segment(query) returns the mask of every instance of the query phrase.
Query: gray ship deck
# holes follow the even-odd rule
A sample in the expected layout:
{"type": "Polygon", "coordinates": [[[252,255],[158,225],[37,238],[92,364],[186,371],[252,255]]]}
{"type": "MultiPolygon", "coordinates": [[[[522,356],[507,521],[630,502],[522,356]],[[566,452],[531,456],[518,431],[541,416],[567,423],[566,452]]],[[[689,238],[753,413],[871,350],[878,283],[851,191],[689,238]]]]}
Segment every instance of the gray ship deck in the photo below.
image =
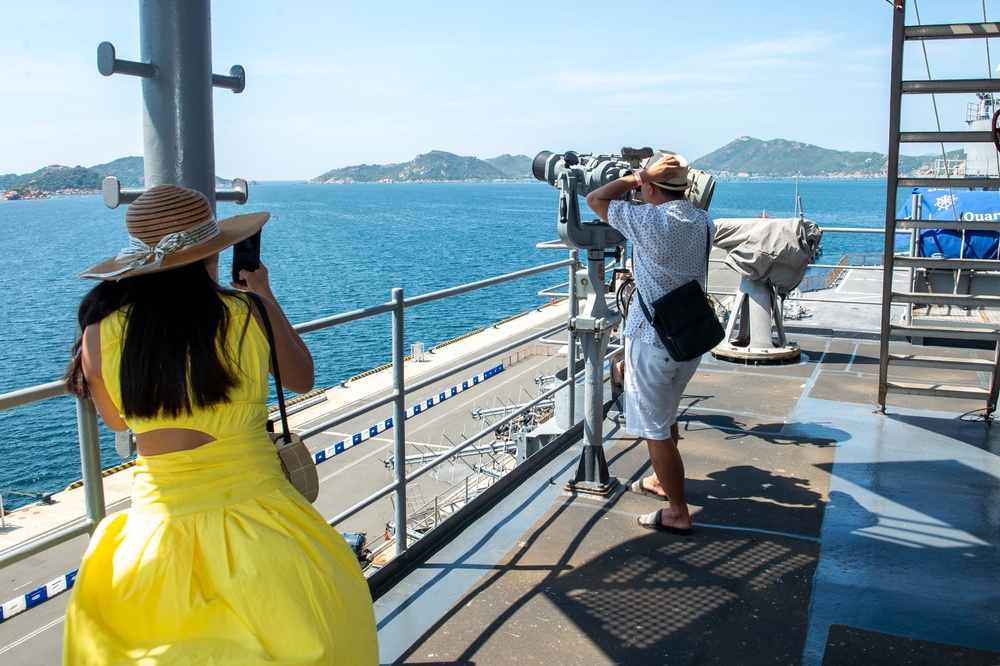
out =
{"type": "MultiPolygon", "coordinates": [[[[566,493],[563,483],[574,475],[580,449],[578,441],[377,601],[383,663],[462,664],[691,664],[716,663],[841,664],[1000,664],[1000,511],[1000,444],[997,432],[966,412],[983,410],[981,403],[900,395],[885,415],[875,413],[879,344],[862,338],[873,331],[855,330],[855,339],[791,334],[803,351],[802,363],[752,368],[706,357],[686,392],[679,424],[695,531],[689,538],[650,532],[636,525],[637,516],[663,506],[655,499],[627,493],[620,484],[608,499],[566,493]]],[[[612,475],[623,481],[651,473],[644,445],[611,419],[605,421],[605,449],[612,475]]]]}
{"type": "MultiPolygon", "coordinates": [[[[534,472],[430,557],[384,591],[376,603],[382,664],[701,664],[705,663],[850,664],[1000,664],[1000,510],[1000,447],[997,432],[967,413],[983,411],[981,402],[893,396],[886,416],[874,413],[878,371],[878,308],[854,303],[871,299],[870,274],[853,270],[832,290],[842,302],[807,304],[811,317],[785,324],[789,340],[802,346],[802,362],[781,366],[744,366],[706,357],[685,394],[679,423],[695,531],[687,538],[640,529],[636,518],[663,505],[654,499],[626,493],[620,483],[608,499],[566,493],[564,483],[574,475],[581,447],[579,438],[534,472]]],[[[0,624],[0,658],[6,663],[57,663],[66,595],[0,624]]],[[[606,454],[612,475],[623,482],[650,472],[645,446],[611,417],[604,424],[606,454]]],[[[12,593],[28,589],[67,569],[86,543],[82,537],[44,558],[5,570],[12,593]]],[[[442,363],[484,343],[469,339],[426,365],[442,363]]],[[[376,375],[344,393],[340,400],[378,389],[376,375]]],[[[490,331],[496,339],[538,324],[522,317],[512,331],[490,331]]],[[[942,371],[913,368],[913,376],[947,380],[942,371]]],[[[378,453],[359,449],[347,468],[378,453]]],[[[988,354],[971,348],[950,353],[971,356],[988,354]]],[[[333,492],[326,502],[355,500],[333,492]]]]}

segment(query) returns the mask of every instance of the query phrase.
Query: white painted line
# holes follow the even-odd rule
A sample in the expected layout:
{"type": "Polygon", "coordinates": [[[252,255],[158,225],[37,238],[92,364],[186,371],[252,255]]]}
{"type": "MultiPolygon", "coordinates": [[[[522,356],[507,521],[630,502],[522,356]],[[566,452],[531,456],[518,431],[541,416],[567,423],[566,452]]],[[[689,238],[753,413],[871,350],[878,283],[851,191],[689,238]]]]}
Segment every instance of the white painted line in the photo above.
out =
{"type": "Polygon", "coordinates": [[[32,632],[9,644],[3,647],[0,647],[0,655],[14,648],[36,636],[58,624],[64,622],[64,617],[60,616],[60,617],[32,632]]]}

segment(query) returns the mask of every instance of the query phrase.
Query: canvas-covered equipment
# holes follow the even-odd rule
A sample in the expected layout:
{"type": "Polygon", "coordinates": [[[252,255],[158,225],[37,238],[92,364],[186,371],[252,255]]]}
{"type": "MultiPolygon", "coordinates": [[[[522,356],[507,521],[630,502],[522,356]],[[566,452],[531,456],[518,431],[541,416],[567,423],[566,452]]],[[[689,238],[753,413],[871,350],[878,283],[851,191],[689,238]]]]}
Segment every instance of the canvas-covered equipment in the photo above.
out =
{"type": "MultiPolygon", "coordinates": [[[[997,259],[1000,248],[1000,192],[937,188],[914,188],[912,194],[921,194],[920,220],[996,222],[998,231],[972,230],[963,230],[947,229],[921,229],[917,246],[918,256],[944,258],[997,259]]],[[[913,215],[913,196],[905,201],[898,214],[898,219],[910,219],[913,215]]]]}
{"type": "Polygon", "coordinates": [[[822,231],[814,221],[800,218],[721,218],[714,220],[716,227],[715,246],[727,251],[725,264],[752,282],[772,286],[778,294],[785,294],[793,289],[801,282],[810,262],[819,249],[822,231]]]}

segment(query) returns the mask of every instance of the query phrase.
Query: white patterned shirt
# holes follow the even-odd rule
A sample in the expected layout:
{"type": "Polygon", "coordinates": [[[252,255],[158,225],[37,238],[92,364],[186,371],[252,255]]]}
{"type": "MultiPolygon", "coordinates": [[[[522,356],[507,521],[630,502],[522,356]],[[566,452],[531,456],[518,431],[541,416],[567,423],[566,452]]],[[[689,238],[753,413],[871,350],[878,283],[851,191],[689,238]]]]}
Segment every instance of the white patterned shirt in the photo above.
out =
{"type": "MultiPolygon", "coordinates": [[[[651,313],[652,302],[668,292],[694,279],[705,289],[707,278],[706,231],[714,241],[715,226],[707,211],[695,208],[687,198],[656,205],[652,204],[635,205],[621,200],[611,201],[608,211],[608,223],[633,243],[632,272],[636,286],[651,313]]],[[[641,342],[664,348],[653,328],[648,322],[638,301],[638,297],[634,295],[622,333],[625,338],[638,338],[641,342]]]]}

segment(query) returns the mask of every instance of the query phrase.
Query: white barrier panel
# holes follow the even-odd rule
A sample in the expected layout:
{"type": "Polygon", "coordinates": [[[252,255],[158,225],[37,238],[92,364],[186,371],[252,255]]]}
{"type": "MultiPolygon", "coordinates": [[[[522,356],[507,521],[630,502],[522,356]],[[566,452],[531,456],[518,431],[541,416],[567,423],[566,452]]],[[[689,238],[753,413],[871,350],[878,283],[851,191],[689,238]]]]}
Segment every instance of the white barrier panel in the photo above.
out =
{"type": "Polygon", "coordinates": [[[78,570],[76,569],[59,578],[14,599],[0,605],[0,623],[51,598],[60,593],[73,587],[78,570]]]}

